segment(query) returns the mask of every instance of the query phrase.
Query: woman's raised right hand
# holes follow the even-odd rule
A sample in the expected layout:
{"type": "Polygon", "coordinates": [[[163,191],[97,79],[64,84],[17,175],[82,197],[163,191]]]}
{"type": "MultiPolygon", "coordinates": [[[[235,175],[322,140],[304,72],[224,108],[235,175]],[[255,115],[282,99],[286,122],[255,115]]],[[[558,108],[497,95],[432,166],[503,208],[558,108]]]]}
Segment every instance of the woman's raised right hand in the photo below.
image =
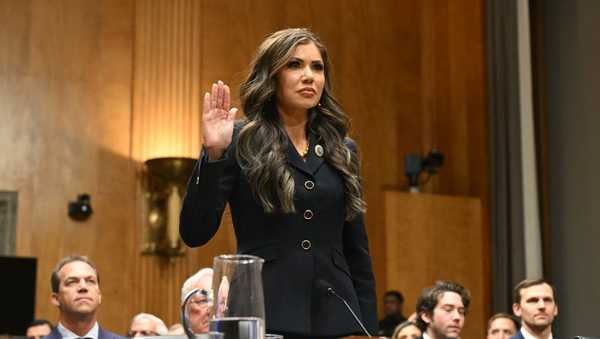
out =
{"type": "Polygon", "coordinates": [[[202,124],[203,145],[210,159],[215,160],[220,159],[232,140],[235,116],[239,109],[230,106],[230,88],[221,81],[214,83],[213,82],[211,92],[205,92],[203,103],[202,124]]]}

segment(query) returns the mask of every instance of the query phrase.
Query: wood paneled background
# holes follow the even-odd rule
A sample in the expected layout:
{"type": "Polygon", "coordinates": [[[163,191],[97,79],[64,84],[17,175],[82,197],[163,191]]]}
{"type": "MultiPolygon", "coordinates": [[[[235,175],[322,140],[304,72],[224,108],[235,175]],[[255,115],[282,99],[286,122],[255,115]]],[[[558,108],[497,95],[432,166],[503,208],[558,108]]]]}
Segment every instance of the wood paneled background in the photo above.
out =
{"type": "MultiPolygon", "coordinates": [[[[198,153],[198,107],[200,95],[215,80],[224,80],[237,90],[256,47],[266,34],[280,28],[304,26],[313,29],[328,46],[333,64],[334,90],[353,122],[352,135],[361,147],[366,198],[369,205],[367,222],[379,296],[386,290],[385,260],[384,189],[404,187],[403,156],[406,152],[425,153],[435,146],[448,157],[442,171],[424,187],[428,192],[481,198],[484,212],[483,235],[488,235],[488,169],[484,42],[484,0],[388,0],[370,1],[348,0],[315,0],[299,2],[272,0],[101,0],[0,0],[0,148],[4,154],[0,159],[0,189],[19,191],[17,255],[38,257],[39,263],[36,316],[56,320],[57,312],[49,302],[49,278],[53,265],[63,256],[74,252],[86,254],[96,261],[102,276],[103,303],[99,319],[105,327],[124,334],[131,316],[140,311],[155,313],[170,324],[176,321],[180,287],[186,276],[211,263],[213,255],[236,251],[229,217],[218,234],[205,248],[189,250],[185,257],[170,259],[140,256],[141,226],[140,162],[147,154],[164,155],[152,143],[163,136],[143,134],[151,129],[169,136],[170,128],[185,125],[185,129],[169,139],[178,154],[193,156],[198,153]],[[94,214],[88,222],[74,222],[67,217],[67,203],[83,192],[91,194],[94,214]]],[[[489,281],[489,254],[481,257],[489,281]]],[[[405,313],[411,313],[415,300],[406,300],[405,313]]],[[[418,243],[406,251],[420,251],[418,243]]],[[[483,336],[484,324],[471,324],[480,328],[483,336]]]]}
{"type": "Polygon", "coordinates": [[[487,282],[482,255],[485,251],[483,238],[481,201],[477,198],[424,193],[415,194],[395,191],[385,191],[386,219],[386,281],[388,288],[402,291],[406,299],[415,301],[422,292],[422,288],[441,278],[445,280],[458,282],[469,289],[471,297],[467,320],[461,334],[462,338],[482,338],[480,323],[484,324],[488,317],[486,310],[488,301],[484,299],[487,282]],[[418,244],[420,251],[415,250],[412,244],[418,244]]]}

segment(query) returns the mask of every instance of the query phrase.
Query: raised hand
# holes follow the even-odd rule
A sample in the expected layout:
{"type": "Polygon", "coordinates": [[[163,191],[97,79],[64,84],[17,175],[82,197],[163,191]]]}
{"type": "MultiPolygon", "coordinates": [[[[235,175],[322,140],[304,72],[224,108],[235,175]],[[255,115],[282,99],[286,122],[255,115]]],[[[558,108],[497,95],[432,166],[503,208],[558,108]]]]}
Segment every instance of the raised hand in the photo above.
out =
{"type": "Polygon", "coordinates": [[[207,92],[205,93],[203,102],[202,125],[203,145],[208,154],[209,159],[214,160],[221,158],[224,152],[231,142],[233,133],[234,121],[238,108],[230,108],[230,88],[221,81],[212,84],[211,93],[207,92]]]}

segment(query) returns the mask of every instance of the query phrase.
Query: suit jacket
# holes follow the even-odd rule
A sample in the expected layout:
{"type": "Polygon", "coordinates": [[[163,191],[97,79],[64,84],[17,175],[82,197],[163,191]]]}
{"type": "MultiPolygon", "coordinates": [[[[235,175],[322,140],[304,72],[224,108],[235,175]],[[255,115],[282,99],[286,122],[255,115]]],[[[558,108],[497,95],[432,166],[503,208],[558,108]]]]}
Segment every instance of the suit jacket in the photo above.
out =
{"type": "MultiPolygon", "coordinates": [[[[522,333],[521,330],[521,329],[520,327],[516,334],[512,337],[510,338],[513,339],[525,339],[525,338],[522,333]]],[[[593,339],[593,337],[589,338],[592,339],[593,339]]],[[[555,337],[554,337],[555,339],[557,338],[555,337]]]]}
{"type": "Polygon", "coordinates": [[[519,328],[516,334],[512,337],[510,338],[513,339],[525,339],[522,334],[521,329],[519,328]]]}
{"type": "MultiPolygon", "coordinates": [[[[340,174],[315,151],[316,144],[324,146],[314,134],[309,136],[310,149],[304,163],[290,141],[285,151],[288,166],[294,178],[294,201],[297,212],[292,214],[265,213],[262,206],[255,196],[235,157],[236,142],[240,127],[236,125],[232,142],[221,160],[209,162],[203,151],[189,181],[180,216],[180,234],[187,246],[196,247],[207,243],[217,232],[225,206],[229,202],[235,231],[239,253],[255,255],[264,258],[263,279],[265,300],[266,326],[268,331],[317,335],[339,335],[362,332],[342,302],[329,294],[315,281],[324,279],[347,301],[372,334],[376,334],[377,323],[375,285],[362,214],[351,221],[345,221],[344,185],[340,174]]],[[[355,144],[348,138],[345,143],[356,157],[355,144]]]]}
{"type": "MultiPolygon", "coordinates": [[[[127,339],[124,337],[116,334],[106,330],[99,326],[98,339],[127,339]]],[[[51,332],[48,336],[42,337],[45,339],[62,339],[62,336],[58,330],[59,329],[55,326],[51,332]]]]}

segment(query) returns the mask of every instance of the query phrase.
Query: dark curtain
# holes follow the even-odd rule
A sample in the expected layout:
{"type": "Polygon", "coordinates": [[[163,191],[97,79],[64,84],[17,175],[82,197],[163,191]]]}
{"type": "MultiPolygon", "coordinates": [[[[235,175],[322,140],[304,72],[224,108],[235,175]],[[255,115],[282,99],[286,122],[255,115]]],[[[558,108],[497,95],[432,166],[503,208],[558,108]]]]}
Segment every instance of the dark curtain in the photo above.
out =
{"type": "Polygon", "coordinates": [[[512,288],[525,277],[522,183],[522,175],[519,92],[518,48],[517,31],[517,8],[515,0],[486,0],[486,27],[489,112],[491,188],[491,231],[492,283],[492,312],[511,312],[512,296],[512,288]]]}

